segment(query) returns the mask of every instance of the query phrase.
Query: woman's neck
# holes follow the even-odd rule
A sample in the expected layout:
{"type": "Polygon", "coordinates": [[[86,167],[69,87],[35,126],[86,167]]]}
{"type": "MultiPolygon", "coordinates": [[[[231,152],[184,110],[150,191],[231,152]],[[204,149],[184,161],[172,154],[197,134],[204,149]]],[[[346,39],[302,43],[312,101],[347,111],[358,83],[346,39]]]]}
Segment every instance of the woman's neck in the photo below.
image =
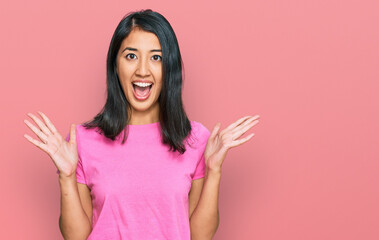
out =
{"type": "Polygon", "coordinates": [[[159,104],[156,104],[156,105],[152,107],[145,111],[137,111],[134,109],[132,109],[131,119],[130,120],[128,124],[131,125],[140,125],[149,124],[157,122],[159,122],[159,104]]]}

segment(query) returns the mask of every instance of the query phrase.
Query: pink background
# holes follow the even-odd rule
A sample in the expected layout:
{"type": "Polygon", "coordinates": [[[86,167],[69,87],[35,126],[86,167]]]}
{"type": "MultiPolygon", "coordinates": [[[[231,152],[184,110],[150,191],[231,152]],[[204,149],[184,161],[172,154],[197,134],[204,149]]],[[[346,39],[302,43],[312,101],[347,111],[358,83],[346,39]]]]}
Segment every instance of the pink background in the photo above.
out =
{"type": "Polygon", "coordinates": [[[185,67],[184,102],[190,119],[201,122],[211,130],[218,120],[225,127],[242,116],[260,114],[260,124],[247,132],[256,134],[249,142],[230,150],[223,166],[219,203],[221,223],[214,239],[220,240],[239,239],[269,240],[274,239],[379,239],[379,110],[379,58],[379,1],[296,0],[278,1],[186,1],[46,1],[2,1],[0,5],[1,101],[1,156],[0,239],[62,239],[59,230],[60,196],[56,168],[48,155],[30,143],[23,136],[24,132],[36,137],[23,122],[29,112],[35,113],[39,110],[47,114],[61,133],[67,135],[71,123],[80,123],[90,119],[101,109],[105,100],[105,59],[111,37],[119,21],[129,11],[150,8],[161,13],[169,20],[177,35],[185,67]]]}

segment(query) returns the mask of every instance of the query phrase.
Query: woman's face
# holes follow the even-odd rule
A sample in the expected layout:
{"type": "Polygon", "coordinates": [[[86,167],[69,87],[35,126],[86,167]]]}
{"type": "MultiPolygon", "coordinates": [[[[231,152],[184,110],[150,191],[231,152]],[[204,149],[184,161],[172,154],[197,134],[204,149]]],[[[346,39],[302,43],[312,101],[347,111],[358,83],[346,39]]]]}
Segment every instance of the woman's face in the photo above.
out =
{"type": "Polygon", "coordinates": [[[127,38],[124,39],[119,50],[117,58],[117,73],[125,95],[127,100],[132,107],[132,111],[131,115],[133,124],[137,122],[154,121],[159,120],[159,104],[157,100],[160,94],[162,86],[162,55],[161,46],[159,40],[155,34],[150,32],[145,31],[135,27],[130,33],[127,38]]]}

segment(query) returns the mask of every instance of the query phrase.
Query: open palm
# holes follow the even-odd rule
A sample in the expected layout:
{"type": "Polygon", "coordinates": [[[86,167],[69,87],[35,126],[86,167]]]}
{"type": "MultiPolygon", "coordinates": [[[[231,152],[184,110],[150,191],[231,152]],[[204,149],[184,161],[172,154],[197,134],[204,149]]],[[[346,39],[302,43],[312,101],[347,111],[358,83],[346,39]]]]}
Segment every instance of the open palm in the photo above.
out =
{"type": "Polygon", "coordinates": [[[242,139],[237,139],[253,126],[259,122],[258,118],[261,116],[257,115],[253,117],[251,116],[246,116],[229,125],[229,126],[221,131],[219,131],[221,124],[217,123],[213,129],[207,143],[204,154],[207,169],[214,171],[221,171],[221,167],[224,160],[226,156],[227,152],[230,148],[238,146],[249,140],[255,134],[253,133],[242,139]]]}
{"type": "Polygon", "coordinates": [[[38,136],[41,141],[36,140],[24,133],[24,137],[36,146],[48,154],[53,161],[59,171],[60,175],[65,176],[71,176],[76,170],[78,159],[77,147],[76,140],[76,128],[75,124],[71,124],[70,136],[70,140],[71,141],[67,142],[56,129],[47,116],[41,112],[38,111],[44,121],[43,122],[33,114],[29,113],[28,112],[28,116],[32,118],[39,128],[35,126],[27,120],[24,120],[25,124],[38,136]]]}

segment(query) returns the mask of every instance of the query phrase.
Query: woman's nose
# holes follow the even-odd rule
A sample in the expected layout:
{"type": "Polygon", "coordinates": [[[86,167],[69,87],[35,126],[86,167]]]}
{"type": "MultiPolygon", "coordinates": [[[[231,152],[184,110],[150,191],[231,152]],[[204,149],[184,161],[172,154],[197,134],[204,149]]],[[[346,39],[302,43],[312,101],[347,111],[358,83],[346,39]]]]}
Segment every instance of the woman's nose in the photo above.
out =
{"type": "Polygon", "coordinates": [[[140,59],[137,69],[136,74],[144,76],[149,74],[149,67],[148,62],[143,59],[141,61],[140,59]]]}

